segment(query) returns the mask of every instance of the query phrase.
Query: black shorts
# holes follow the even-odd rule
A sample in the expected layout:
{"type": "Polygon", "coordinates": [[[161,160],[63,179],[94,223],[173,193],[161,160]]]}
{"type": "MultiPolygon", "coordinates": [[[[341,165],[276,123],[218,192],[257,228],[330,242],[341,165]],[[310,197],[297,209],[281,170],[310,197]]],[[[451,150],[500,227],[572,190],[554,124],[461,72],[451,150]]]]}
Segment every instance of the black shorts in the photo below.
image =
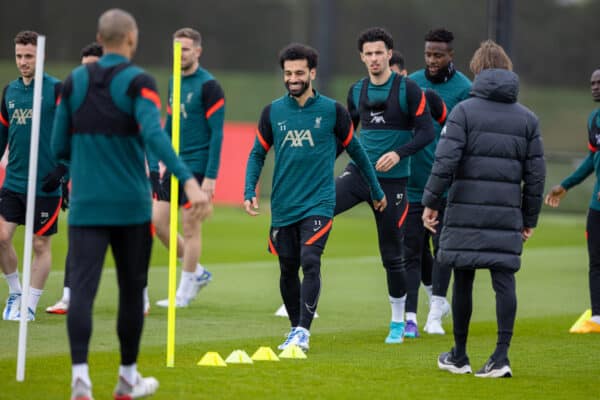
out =
{"type": "MultiPolygon", "coordinates": [[[[162,201],[170,202],[170,198],[171,194],[170,192],[171,188],[171,175],[172,174],[168,173],[161,179],[162,193],[157,200],[162,201]]],[[[178,202],[179,206],[184,206],[185,208],[188,201],[187,197],[183,188],[183,184],[179,181],[179,187],[178,202]]],[[[202,185],[204,174],[198,173],[193,173],[193,174],[199,185],[202,185]]]]}
{"type": "MultiPolygon", "coordinates": [[[[35,203],[34,226],[34,234],[41,236],[48,236],[56,233],[58,226],[58,216],[61,209],[61,202],[62,200],[60,196],[50,197],[45,197],[37,196],[35,203]]],[[[26,194],[19,193],[3,188],[0,191],[0,214],[4,217],[7,222],[11,222],[20,225],[24,225],[26,221],[26,210],[27,198],[26,194]]]]}
{"type": "Polygon", "coordinates": [[[327,217],[319,216],[311,216],[293,224],[281,227],[271,227],[268,246],[268,251],[277,256],[288,258],[300,258],[303,246],[310,246],[320,250],[319,253],[323,252],[327,239],[332,227],[332,219],[327,217]]]}

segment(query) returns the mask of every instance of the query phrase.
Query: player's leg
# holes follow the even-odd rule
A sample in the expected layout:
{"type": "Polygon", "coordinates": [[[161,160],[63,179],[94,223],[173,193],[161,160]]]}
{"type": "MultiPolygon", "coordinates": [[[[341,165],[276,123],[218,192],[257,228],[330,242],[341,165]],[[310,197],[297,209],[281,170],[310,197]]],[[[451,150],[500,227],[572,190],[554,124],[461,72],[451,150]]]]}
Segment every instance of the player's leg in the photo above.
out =
{"type": "Polygon", "coordinates": [[[383,212],[373,211],[377,225],[378,239],[382,262],[386,271],[388,293],[391,309],[390,331],[386,339],[386,343],[402,343],[405,329],[404,317],[406,298],[406,269],[403,251],[404,224],[409,210],[406,193],[406,179],[381,179],[380,182],[387,199],[396,199],[396,201],[391,201],[383,212]]]}
{"type": "Polygon", "coordinates": [[[425,230],[425,234],[423,239],[423,251],[421,257],[421,281],[425,290],[427,294],[428,303],[430,303],[432,294],[432,278],[433,258],[431,246],[431,235],[429,231],[425,230]]]}
{"type": "Polygon", "coordinates": [[[442,325],[442,318],[450,313],[451,305],[446,299],[452,273],[452,269],[438,261],[436,256],[439,249],[439,242],[443,226],[443,222],[445,203],[441,205],[438,217],[439,223],[436,228],[437,232],[432,235],[432,240],[434,252],[432,271],[432,294],[429,312],[424,330],[430,334],[439,334],[444,335],[445,331],[442,325]]]}
{"type": "Polygon", "coordinates": [[[418,203],[410,203],[408,213],[404,225],[405,226],[404,233],[403,247],[406,269],[407,289],[405,337],[410,338],[415,338],[419,336],[417,318],[418,298],[418,294],[421,282],[422,255],[425,241],[426,233],[422,220],[423,206],[418,203]]]}
{"type": "Polygon", "coordinates": [[[51,236],[57,233],[58,227],[58,218],[61,208],[61,197],[36,197],[35,203],[34,226],[33,247],[33,255],[31,273],[31,286],[29,304],[29,318],[33,320],[34,318],[37,305],[41,296],[51,268],[51,236]]]}
{"type": "Polygon", "coordinates": [[[516,312],[517,304],[514,272],[505,270],[490,270],[492,285],[496,295],[497,341],[495,350],[483,367],[476,372],[474,376],[489,378],[512,377],[512,372],[508,356],[508,351],[512,337],[516,312]]]}
{"type": "Polygon", "coordinates": [[[110,242],[115,261],[119,291],[119,305],[117,329],[120,344],[121,362],[119,369],[119,378],[115,392],[115,396],[124,396],[131,395],[134,391],[140,395],[149,395],[155,392],[158,387],[158,382],[153,378],[142,378],[137,369],[137,362],[144,319],[144,309],[143,292],[146,285],[152,245],[151,227],[149,222],[144,224],[116,227],[112,227],[110,242]]]}
{"type": "Polygon", "coordinates": [[[300,261],[300,232],[299,227],[300,223],[296,223],[288,226],[278,227],[271,227],[269,234],[268,245],[268,251],[278,257],[280,269],[280,293],[287,312],[291,327],[286,339],[278,348],[281,350],[285,349],[291,342],[294,336],[300,320],[301,308],[301,282],[299,277],[300,261]]]}
{"type": "Polygon", "coordinates": [[[492,285],[495,292],[496,302],[496,315],[498,328],[497,335],[497,344],[494,352],[490,358],[495,362],[496,368],[500,368],[504,365],[509,365],[508,358],[508,351],[513,333],[517,307],[515,276],[513,271],[499,270],[490,270],[492,285]]]}
{"type": "Polygon", "coordinates": [[[53,305],[46,308],[46,313],[57,314],[62,315],[67,313],[70,300],[70,285],[69,272],[70,268],[69,265],[70,253],[68,248],[65,262],[65,266],[63,284],[63,294],[60,300],[53,305]]]}
{"type": "Polygon", "coordinates": [[[579,332],[582,333],[600,333],[600,211],[589,209],[588,212],[586,228],[586,236],[589,260],[589,285],[592,317],[586,321],[579,332]]]}
{"type": "Polygon", "coordinates": [[[70,265],[71,293],[71,301],[67,321],[67,328],[70,346],[72,365],[72,384],[73,390],[91,391],[91,382],[88,370],[88,359],[89,343],[92,331],[92,308],[99,284],[105,255],[109,242],[109,228],[69,227],[69,232],[70,265]]]}
{"type": "Polygon", "coordinates": [[[7,234],[3,240],[0,240],[0,266],[3,272],[9,287],[9,293],[3,313],[3,319],[18,321],[21,299],[22,289],[18,269],[18,258],[14,247],[12,241],[17,226],[25,224],[25,216],[26,206],[25,195],[19,194],[4,188],[0,190],[0,213],[6,221],[5,228],[7,234]]]}
{"type": "Polygon", "coordinates": [[[7,238],[0,241],[0,265],[8,285],[9,292],[3,312],[2,317],[5,320],[18,320],[21,301],[22,289],[17,266],[18,261],[16,252],[12,243],[12,239],[18,224],[11,222],[6,222],[7,238]]]}
{"type": "Polygon", "coordinates": [[[466,346],[469,327],[472,311],[472,299],[473,283],[475,275],[475,270],[469,269],[461,270],[457,269],[455,272],[455,277],[453,289],[452,305],[453,319],[453,330],[455,343],[454,354],[457,358],[463,358],[466,354],[466,346]]]}
{"type": "Polygon", "coordinates": [[[368,186],[357,167],[353,164],[348,164],[342,174],[335,179],[336,193],[336,204],[334,214],[335,216],[353,207],[357,204],[364,201],[370,202],[370,192],[368,186]]]}
{"type": "Polygon", "coordinates": [[[316,313],[319,298],[321,290],[321,257],[332,227],[332,219],[327,217],[319,216],[312,216],[303,220],[299,226],[300,232],[300,242],[301,248],[300,257],[303,273],[303,277],[301,285],[300,306],[300,320],[291,344],[296,344],[305,351],[309,351],[309,341],[311,325],[316,313]]]}
{"type": "MultiPolygon", "coordinates": [[[[152,223],[155,229],[156,235],[163,245],[167,248],[169,247],[170,227],[170,202],[166,201],[158,201],[154,200],[152,210],[152,223]]],[[[177,243],[177,256],[180,260],[183,256],[183,240],[182,236],[178,234],[177,243]]]]}

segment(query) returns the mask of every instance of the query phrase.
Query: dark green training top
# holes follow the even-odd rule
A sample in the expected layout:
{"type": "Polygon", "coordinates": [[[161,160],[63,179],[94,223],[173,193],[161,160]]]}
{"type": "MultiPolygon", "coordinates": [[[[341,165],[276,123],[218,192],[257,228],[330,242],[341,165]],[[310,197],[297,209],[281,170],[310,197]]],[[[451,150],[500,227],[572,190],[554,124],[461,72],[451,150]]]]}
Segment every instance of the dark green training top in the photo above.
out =
{"type": "Polygon", "coordinates": [[[119,226],[145,223],[150,221],[152,204],[150,187],[146,172],[145,158],[146,146],[163,161],[170,170],[183,182],[192,177],[191,172],[175,154],[166,135],[160,126],[160,101],[154,80],[140,68],[129,63],[125,57],[115,54],[106,54],[98,62],[81,66],[75,69],[65,82],[53,129],[52,150],[57,157],[70,159],[72,184],[69,224],[75,226],[119,226]]]}
{"type": "MultiPolygon", "coordinates": [[[[31,126],[33,103],[34,79],[29,85],[25,85],[21,77],[7,84],[3,91],[0,116],[0,159],[8,146],[8,160],[3,187],[15,192],[25,194],[27,190],[30,150],[31,126]]],[[[61,84],[59,80],[44,73],[43,79],[39,145],[36,196],[49,197],[60,196],[60,188],[50,193],[41,191],[42,179],[58,165],[52,153],[50,146],[53,121],[61,88],[61,84]]]]}
{"type": "MultiPolygon", "coordinates": [[[[431,81],[426,77],[425,70],[421,69],[409,75],[423,90],[432,89],[442,98],[446,106],[448,115],[456,105],[470,96],[471,82],[465,75],[460,72],[455,70],[451,77],[444,82],[436,83],[431,81]]],[[[442,126],[435,119],[433,123],[436,135],[434,141],[411,157],[411,174],[408,181],[407,190],[409,202],[415,202],[420,204],[423,194],[424,188],[431,172],[435,156],[435,150],[440,137],[442,126]]]]}
{"type": "Polygon", "coordinates": [[[377,172],[377,176],[381,178],[407,178],[410,173],[410,156],[424,147],[434,139],[434,133],[429,110],[424,93],[415,82],[392,72],[390,78],[381,85],[374,85],[369,78],[365,78],[352,85],[349,91],[347,101],[350,114],[355,128],[361,123],[359,140],[367,153],[372,164],[376,164],[379,158],[387,152],[394,151],[400,156],[400,161],[387,172],[377,172]]]}
{"type": "Polygon", "coordinates": [[[293,97],[287,95],[276,100],[264,108],[260,118],[256,139],[248,160],[246,175],[244,198],[250,200],[256,196],[255,188],[262,169],[267,152],[273,147],[275,155],[271,201],[272,227],[288,226],[309,216],[333,217],[335,202],[334,166],[337,146],[336,138],[340,141],[365,175],[371,189],[371,198],[381,200],[384,194],[376,178],[375,171],[362,147],[353,134],[353,129],[349,114],[341,104],[316,92],[310,97],[302,108],[293,97]]]}
{"type": "MultiPolygon", "coordinates": [[[[222,141],[225,110],[225,102],[223,90],[219,84],[209,72],[199,67],[193,74],[181,77],[180,131],[180,156],[189,168],[195,173],[201,174],[208,178],[216,179],[218,174],[222,141]]],[[[172,123],[171,109],[172,101],[172,78],[169,84],[167,115],[165,126],[165,131],[171,137],[172,123]]],[[[150,170],[158,172],[158,162],[149,152],[148,161],[150,170]]]]}
{"type": "Polygon", "coordinates": [[[600,201],[598,198],[600,191],[600,107],[591,113],[588,119],[588,147],[590,151],[588,155],[577,169],[560,184],[568,190],[583,181],[590,175],[595,172],[596,176],[596,180],[589,207],[600,212],[600,201]]]}

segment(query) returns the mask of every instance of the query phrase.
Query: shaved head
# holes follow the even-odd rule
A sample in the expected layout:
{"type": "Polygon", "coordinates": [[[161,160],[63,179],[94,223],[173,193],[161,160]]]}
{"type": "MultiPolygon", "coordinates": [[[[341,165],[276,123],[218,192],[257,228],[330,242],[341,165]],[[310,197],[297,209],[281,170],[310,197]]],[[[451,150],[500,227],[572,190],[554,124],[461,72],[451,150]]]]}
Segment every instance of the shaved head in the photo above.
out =
{"type": "Polygon", "coordinates": [[[123,10],[117,8],[108,10],[101,15],[98,22],[98,37],[102,44],[110,46],[123,44],[122,43],[127,39],[129,34],[133,32],[137,32],[137,25],[133,16],[129,13],[123,10]]]}

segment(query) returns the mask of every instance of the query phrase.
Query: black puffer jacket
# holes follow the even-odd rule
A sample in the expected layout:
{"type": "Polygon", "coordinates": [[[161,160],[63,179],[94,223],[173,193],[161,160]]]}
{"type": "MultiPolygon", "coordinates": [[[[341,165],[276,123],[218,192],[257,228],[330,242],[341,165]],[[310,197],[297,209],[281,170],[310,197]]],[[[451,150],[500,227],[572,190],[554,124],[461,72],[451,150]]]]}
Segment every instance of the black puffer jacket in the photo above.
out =
{"type": "Polygon", "coordinates": [[[433,209],[439,209],[444,191],[450,187],[438,255],[440,262],[454,268],[483,268],[519,270],[523,242],[521,234],[523,227],[535,228],[541,207],[545,176],[545,162],[543,156],[543,147],[536,115],[517,102],[518,76],[508,70],[488,69],[476,75],[471,92],[472,97],[458,104],[450,114],[436,150],[435,162],[423,196],[423,205],[433,209]]]}

